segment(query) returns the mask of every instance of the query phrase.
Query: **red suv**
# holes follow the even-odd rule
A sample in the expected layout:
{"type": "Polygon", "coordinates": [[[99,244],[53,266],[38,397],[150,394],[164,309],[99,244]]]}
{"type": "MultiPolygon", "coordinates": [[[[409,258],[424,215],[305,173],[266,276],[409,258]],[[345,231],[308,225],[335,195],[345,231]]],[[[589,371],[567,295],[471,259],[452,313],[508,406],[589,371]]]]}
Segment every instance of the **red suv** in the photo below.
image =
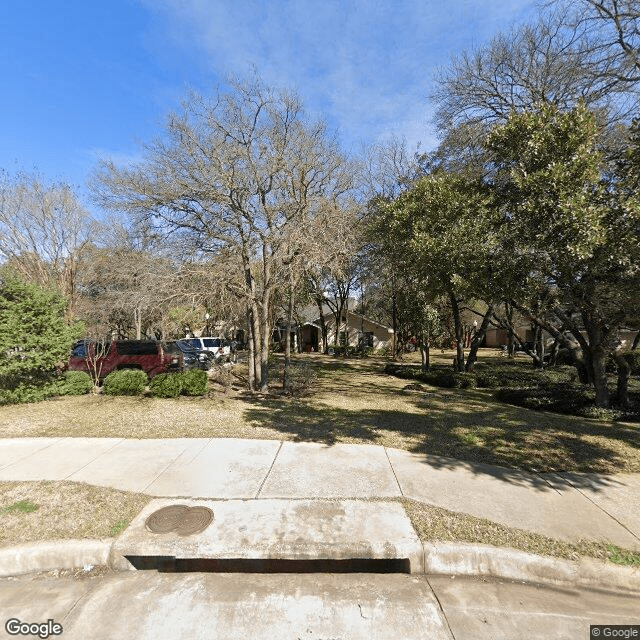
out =
{"type": "Polygon", "coordinates": [[[95,371],[98,378],[103,379],[114,370],[127,369],[139,369],[145,371],[150,378],[158,374],[182,371],[183,367],[183,360],[182,355],[166,351],[161,343],[154,341],[144,341],[124,340],[108,342],[99,342],[86,340],[76,343],[73,348],[69,363],[68,369],[86,372],[93,376],[95,371]]]}

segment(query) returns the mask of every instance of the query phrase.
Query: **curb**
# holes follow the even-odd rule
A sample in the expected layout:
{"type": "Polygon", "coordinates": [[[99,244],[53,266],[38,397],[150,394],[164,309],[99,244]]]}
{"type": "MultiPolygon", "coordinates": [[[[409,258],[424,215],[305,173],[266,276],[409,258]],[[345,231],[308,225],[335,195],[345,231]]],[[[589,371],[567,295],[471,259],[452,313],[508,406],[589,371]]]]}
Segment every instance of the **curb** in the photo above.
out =
{"type": "Polygon", "coordinates": [[[27,543],[0,549],[0,577],[7,577],[29,573],[59,569],[71,569],[88,565],[105,565],[114,539],[110,538],[99,540],[56,540],[44,542],[27,543]]]}
{"type": "MultiPolygon", "coordinates": [[[[457,576],[489,577],[556,586],[568,586],[617,590],[640,593],[640,567],[616,566],[596,559],[584,558],[577,561],[571,561],[536,555],[508,548],[462,543],[424,543],[424,575],[435,574],[457,576]]],[[[0,578],[57,569],[71,569],[88,565],[107,565],[110,553],[116,538],[98,540],[61,540],[36,543],[28,543],[0,549],[0,578]]],[[[422,570],[413,575],[421,575],[422,570]]]]}
{"type": "Polygon", "coordinates": [[[616,566],[597,559],[585,558],[575,561],[565,560],[537,555],[512,549],[482,545],[458,543],[428,543],[423,543],[425,554],[424,566],[426,574],[442,574],[466,576],[486,576],[511,580],[552,585],[607,589],[640,592],[640,567],[616,566]]]}

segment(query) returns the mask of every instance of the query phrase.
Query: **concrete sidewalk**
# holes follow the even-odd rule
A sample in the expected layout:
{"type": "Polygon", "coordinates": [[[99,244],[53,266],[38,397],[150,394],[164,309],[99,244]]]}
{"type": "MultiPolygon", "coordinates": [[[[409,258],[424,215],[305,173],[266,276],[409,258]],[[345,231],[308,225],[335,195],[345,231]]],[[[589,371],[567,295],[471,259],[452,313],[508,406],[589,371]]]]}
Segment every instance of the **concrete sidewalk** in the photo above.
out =
{"type": "Polygon", "coordinates": [[[593,474],[538,474],[370,445],[302,443],[288,441],[231,439],[155,439],[143,440],[108,438],[19,438],[0,440],[0,480],[71,480],[163,497],[228,499],[307,498],[368,498],[405,497],[562,540],[588,539],[613,543],[619,546],[640,551],[640,474],[601,475],[593,474]]]}

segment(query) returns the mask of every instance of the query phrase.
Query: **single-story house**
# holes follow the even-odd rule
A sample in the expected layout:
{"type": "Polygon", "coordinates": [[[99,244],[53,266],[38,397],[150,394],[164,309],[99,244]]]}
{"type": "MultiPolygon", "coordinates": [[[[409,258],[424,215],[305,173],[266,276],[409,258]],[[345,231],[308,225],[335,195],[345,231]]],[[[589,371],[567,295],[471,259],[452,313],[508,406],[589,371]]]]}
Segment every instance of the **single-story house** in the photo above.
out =
{"type": "MultiPolygon", "coordinates": [[[[334,344],[358,347],[363,344],[376,350],[391,346],[393,339],[393,329],[359,314],[349,311],[344,311],[341,320],[336,330],[336,317],[328,307],[324,313],[324,319],[327,330],[327,344],[329,348],[334,344]]],[[[300,322],[291,328],[291,344],[293,349],[298,349],[298,342],[301,351],[322,351],[322,330],[318,309],[309,307],[300,314],[300,322]]],[[[286,323],[279,322],[274,332],[274,339],[284,344],[284,339],[287,329],[286,323]]]]}

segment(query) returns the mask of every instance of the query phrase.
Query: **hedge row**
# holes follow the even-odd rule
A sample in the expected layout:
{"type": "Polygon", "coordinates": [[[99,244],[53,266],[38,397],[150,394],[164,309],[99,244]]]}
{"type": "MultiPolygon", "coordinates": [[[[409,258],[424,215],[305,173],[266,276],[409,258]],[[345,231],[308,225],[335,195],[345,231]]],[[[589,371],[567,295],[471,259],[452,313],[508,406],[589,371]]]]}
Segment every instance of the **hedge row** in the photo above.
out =
{"type": "Polygon", "coordinates": [[[200,370],[192,370],[181,373],[160,374],[149,380],[145,372],[138,370],[122,370],[113,372],[104,379],[103,393],[110,395],[141,395],[148,385],[153,396],[163,398],[177,397],[181,394],[191,396],[205,395],[208,388],[208,381],[207,372],[200,370]]]}
{"type": "Polygon", "coordinates": [[[480,380],[476,373],[459,373],[440,367],[425,371],[410,367],[388,363],[385,367],[385,373],[404,379],[418,380],[430,385],[447,388],[475,388],[479,386],[483,386],[490,387],[499,385],[493,383],[498,381],[485,374],[480,380]]]}
{"type": "MultiPolygon", "coordinates": [[[[449,388],[471,388],[482,387],[495,389],[494,396],[497,400],[526,408],[607,420],[622,419],[632,421],[640,420],[640,393],[629,392],[630,405],[624,409],[602,409],[595,407],[595,395],[593,389],[575,382],[575,377],[570,370],[560,368],[543,370],[530,369],[509,365],[494,365],[488,368],[478,366],[474,373],[458,373],[441,366],[435,367],[426,372],[414,367],[390,363],[385,366],[386,373],[405,379],[417,380],[433,386],[449,388]]],[[[612,401],[615,406],[616,399],[614,394],[612,401]]]]}

